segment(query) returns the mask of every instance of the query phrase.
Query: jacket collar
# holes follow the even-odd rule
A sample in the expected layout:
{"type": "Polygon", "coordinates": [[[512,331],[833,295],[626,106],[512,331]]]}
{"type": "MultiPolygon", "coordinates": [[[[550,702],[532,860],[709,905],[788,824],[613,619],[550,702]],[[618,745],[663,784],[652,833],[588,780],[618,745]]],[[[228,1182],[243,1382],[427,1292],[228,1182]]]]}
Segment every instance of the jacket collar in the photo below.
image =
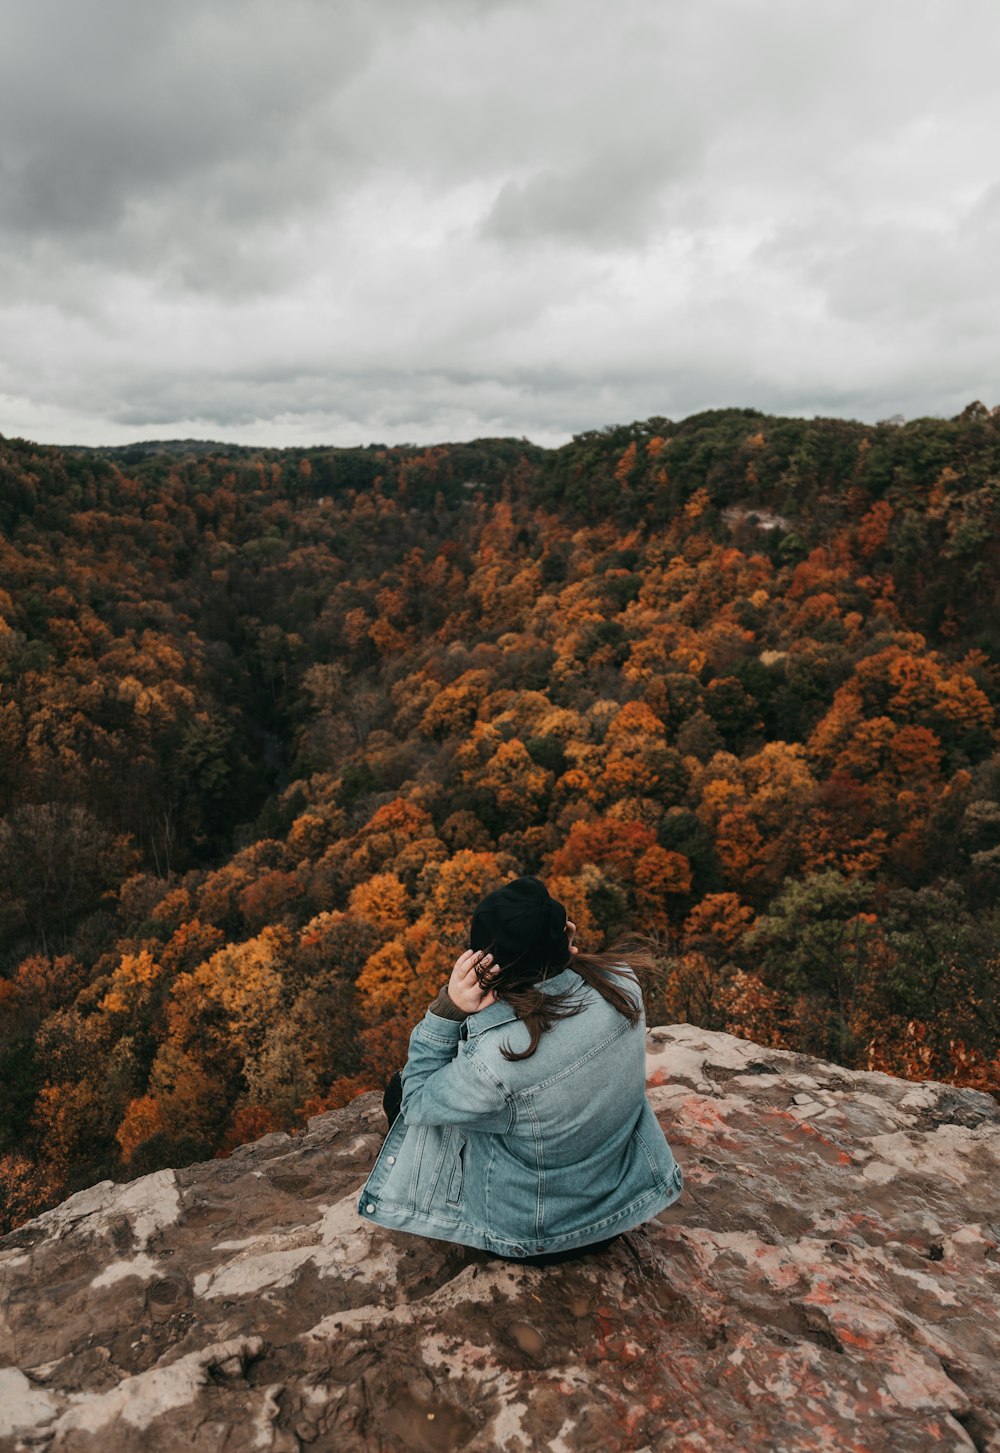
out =
{"type": "MultiPolygon", "coordinates": [[[[503,1001],[498,1001],[484,1009],[469,1015],[465,1021],[466,1033],[468,1037],[480,1034],[491,1028],[516,1020],[517,1016],[513,1008],[503,1001]]],[[[557,994],[562,993],[574,987],[574,981],[580,981],[570,965],[556,975],[536,986],[547,994],[557,994]]]]}

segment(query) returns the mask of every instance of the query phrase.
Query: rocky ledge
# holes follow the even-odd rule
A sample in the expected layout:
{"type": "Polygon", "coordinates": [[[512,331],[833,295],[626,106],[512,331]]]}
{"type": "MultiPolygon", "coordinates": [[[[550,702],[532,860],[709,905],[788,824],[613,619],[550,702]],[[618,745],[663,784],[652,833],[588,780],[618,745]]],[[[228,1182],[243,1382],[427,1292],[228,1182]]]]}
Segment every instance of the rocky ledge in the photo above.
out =
{"type": "Polygon", "coordinates": [[[649,1094],[685,1174],[685,1191],[676,1206],[600,1253],[547,1269],[496,1262],[483,1253],[386,1232],[355,1215],[356,1194],[378,1149],[384,1122],[376,1095],[312,1120],[304,1134],[268,1136],[224,1159],[86,1189],[0,1242],[0,1448],[12,1450],[227,1450],[423,1450],[575,1453],[649,1450],[861,1453],[1000,1449],[1000,1114],[987,1095],[861,1073],[681,1024],[649,1032],[649,1094]]]}

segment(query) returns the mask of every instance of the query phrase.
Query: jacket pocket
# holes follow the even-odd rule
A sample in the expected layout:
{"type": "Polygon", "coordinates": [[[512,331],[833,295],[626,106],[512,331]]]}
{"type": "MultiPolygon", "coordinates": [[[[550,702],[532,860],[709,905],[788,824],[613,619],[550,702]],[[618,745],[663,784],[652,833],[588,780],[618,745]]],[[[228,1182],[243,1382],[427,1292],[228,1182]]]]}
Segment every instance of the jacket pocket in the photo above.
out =
{"type": "Polygon", "coordinates": [[[464,1165],[467,1142],[464,1136],[459,1135],[454,1162],[447,1193],[447,1204],[454,1206],[460,1204],[462,1199],[464,1176],[464,1165]]]}
{"type": "Polygon", "coordinates": [[[661,1151],[666,1149],[666,1157],[657,1157],[638,1127],[633,1131],[633,1137],[643,1152],[654,1184],[665,1190],[673,1182],[679,1169],[661,1133],[661,1151]]]}

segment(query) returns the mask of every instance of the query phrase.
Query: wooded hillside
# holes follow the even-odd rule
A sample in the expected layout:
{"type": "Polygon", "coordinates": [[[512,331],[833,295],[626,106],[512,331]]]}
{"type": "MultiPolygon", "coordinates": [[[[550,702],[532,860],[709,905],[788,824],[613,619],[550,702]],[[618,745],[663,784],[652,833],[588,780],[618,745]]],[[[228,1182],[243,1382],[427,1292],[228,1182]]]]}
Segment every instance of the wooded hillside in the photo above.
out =
{"type": "Polygon", "coordinates": [[[0,440],[0,1223],[8,1228],[81,1186],[213,1155],[380,1085],[403,1058],[409,1029],[448,974],[478,897],[511,875],[537,872],[570,908],[582,946],[598,949],[627,928],[656,938],[660,969],[646,988],[650,1023],[682,1019],[858,1065],[1000,1091],[1000,722],[1000,413],[974,404],[958,418],[873,426],[727,410],[590,432],[551,452],[510,438],[431,448],[71,450],[0,440]]]}

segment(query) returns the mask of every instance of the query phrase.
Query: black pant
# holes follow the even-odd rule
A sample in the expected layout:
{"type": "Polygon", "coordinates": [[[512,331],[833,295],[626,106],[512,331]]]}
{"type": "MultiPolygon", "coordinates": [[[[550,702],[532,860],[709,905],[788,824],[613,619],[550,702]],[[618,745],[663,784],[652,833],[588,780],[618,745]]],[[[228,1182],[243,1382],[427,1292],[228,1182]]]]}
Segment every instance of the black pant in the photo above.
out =
{"type": "Polygon", "coordinates": [[[390,1130],[400,1109],[402,1094],[401,1072],[396,1071],[391,1078],[386,1087],[383,1097],[383,1108],[386,1114],[390,1130]]]}
{"type": "MultiPolygon", "coordinates": [[[[582,1256],[602,1250],[611,1245],[618,1238],[612,1237],[601,1241],[568,1250],[521,1257],[513,1257],[490,1253],[497,1259],[533,1265],[549,1265],[574,1260],[582,1256]]],[[[386,1086],[383,1098],[383,1106],[390,1128],[399,1112],[402,1098],[402,1085],[400,1072],[396,1071],[386,1086]]]]}

